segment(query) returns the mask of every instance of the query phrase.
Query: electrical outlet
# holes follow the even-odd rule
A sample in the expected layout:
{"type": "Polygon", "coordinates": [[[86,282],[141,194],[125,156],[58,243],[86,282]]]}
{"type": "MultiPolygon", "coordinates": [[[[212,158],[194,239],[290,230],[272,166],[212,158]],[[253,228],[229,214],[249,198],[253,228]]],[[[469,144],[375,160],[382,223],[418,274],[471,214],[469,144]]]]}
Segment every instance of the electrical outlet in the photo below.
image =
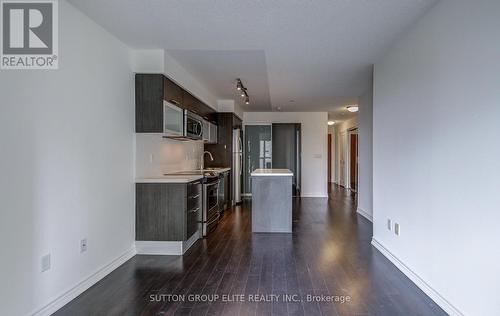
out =
{"type": "Polygon", "coordinates": [[[81,240],[80,243],[80,252],[82,253],[86,251],[87,251],[87,239],[85,238],[81,240]]]}
{"type": "Polygon", "coordinates": [[[388,219],[387,222],[387,229],[390,230],[392,229],[392,224],[391,219],[388,219]]]}
{"type": "Polygon", "coordinates": [[[42,256],[41,261],[41,272],[44,272],[50,269],[51,265],[51,258],[50,254],[45,254],[47,255],[42,256]]]}
{"type": "Polygon", "coordinates": [[[394,231],[397,236],[401,235],[400,234],[400,225],[397,223],[395,223],[394,227],[394,231]]]}

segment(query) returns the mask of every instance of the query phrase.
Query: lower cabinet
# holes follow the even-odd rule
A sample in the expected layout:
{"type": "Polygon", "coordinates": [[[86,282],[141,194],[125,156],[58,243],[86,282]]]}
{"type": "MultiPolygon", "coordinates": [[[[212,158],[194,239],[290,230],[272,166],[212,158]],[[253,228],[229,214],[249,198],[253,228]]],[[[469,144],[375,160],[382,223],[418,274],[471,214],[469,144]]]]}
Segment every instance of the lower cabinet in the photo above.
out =
{"type": "Polygon", "coordinates": [[[201,180],[189,183],[136,183],[136,240],[141,241],[185,241],[198,231],[199,223],[201,221],[202,209],[202,187],[201,180]]]}

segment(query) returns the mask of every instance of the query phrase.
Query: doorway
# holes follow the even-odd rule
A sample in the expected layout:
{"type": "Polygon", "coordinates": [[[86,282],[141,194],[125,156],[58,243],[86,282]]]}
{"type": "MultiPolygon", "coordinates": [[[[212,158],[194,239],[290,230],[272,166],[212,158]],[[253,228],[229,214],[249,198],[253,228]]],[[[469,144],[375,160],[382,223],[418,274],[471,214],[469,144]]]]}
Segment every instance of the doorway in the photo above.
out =
{"type": "Polygon", "coordinates": [[[357,192],[358,188],[358,173],[359,169],[358,164],[358,129],[356,128],[348,131],[348,175],[349,187],[353,192],[357,192]]]}

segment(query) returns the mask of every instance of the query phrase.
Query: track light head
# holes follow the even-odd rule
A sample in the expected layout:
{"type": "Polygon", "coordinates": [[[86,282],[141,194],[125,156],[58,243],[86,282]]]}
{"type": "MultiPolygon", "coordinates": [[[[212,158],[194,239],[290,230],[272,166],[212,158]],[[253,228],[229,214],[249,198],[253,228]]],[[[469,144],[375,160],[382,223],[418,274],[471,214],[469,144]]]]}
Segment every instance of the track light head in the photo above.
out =
{"type": "Polygon", "coordinates": [[[242,98],[245,98],[245,104],[249,104],[249,97],[246,89],[241,81],[241,79],[237,78],[236,81],[237,83],[236,88],[239,92],[242,98]]]}

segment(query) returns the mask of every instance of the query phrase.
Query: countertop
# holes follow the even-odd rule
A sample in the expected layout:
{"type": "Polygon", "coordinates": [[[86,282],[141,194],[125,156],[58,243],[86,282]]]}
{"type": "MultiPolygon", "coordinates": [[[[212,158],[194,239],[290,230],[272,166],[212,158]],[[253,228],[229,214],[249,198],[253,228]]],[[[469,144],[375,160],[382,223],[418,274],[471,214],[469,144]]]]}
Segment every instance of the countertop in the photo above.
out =
{"type": "MultiPolygon", "coordinates": [[[[142,178],[138,178],[134,181],[137,183],[187,183],[201,179],[204,177],[200,170],[195,170],[191,171],[183,171],[176,173],[167,174],[167,175],[150,176],[142,178]],[[188,174],[191,173],[196,173],[201,172],[198,174],[188,174]]],[[[203,172],[212,172],[218,174],[226,172],[231,170],[231,168],[206,168],[203,172]]]]}
{"type": "Polygon", "coordinates": [[[251,174],[251,176],[293,176],[293,173],[288,169],[255,169],[251,174]]]}
{"type": "Polygon", "coordinates": [[[198,180],[203,178],[203,175],[199,174],[200,175],[169,175],[153,177],[141,178],[135,180],[136,183],[187,183],[198,180]]]}

